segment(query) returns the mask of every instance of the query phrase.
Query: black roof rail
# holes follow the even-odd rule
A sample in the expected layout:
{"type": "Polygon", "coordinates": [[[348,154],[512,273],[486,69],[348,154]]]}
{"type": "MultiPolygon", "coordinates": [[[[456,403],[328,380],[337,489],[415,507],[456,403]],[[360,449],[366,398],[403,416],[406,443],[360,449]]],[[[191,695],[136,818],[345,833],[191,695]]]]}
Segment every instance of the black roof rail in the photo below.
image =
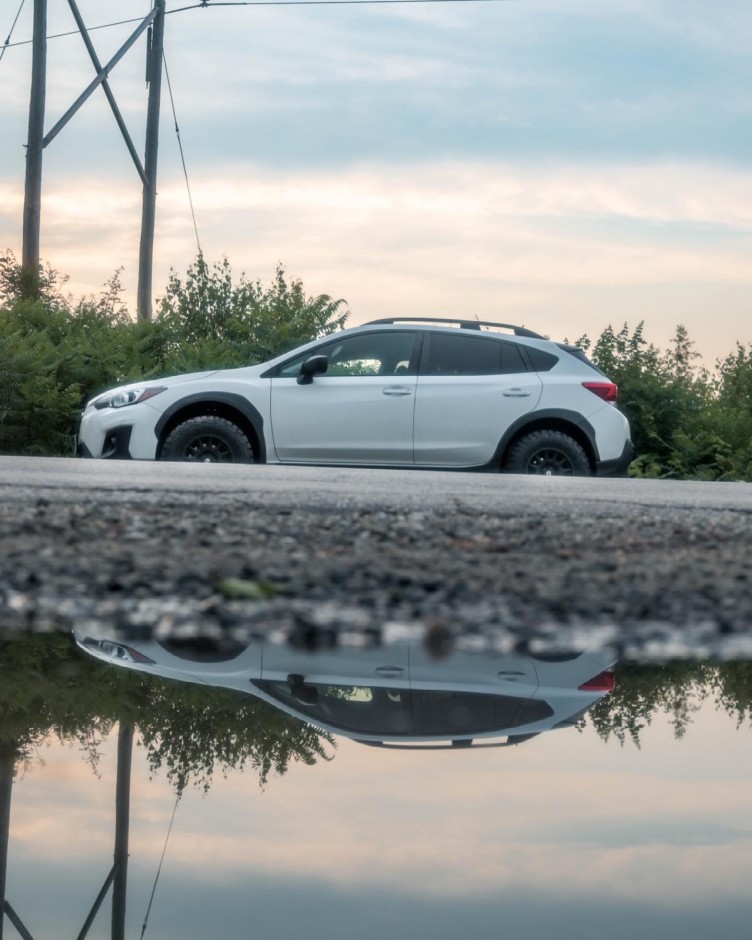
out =
{"type": "Polygon", "coordinates": [[[512,330],[516,336],[539,339],[546,339],[542,335],[524,327],[512,324],[490,321],[468,320],[457,318],[417,317],[404,316],[384,318],[371,321],[362,325],[367,326],[383,324],[392,324],[400,322],[434,323],[442,325],[452,325],[457,324],[462,329],[479,330],[483,327],[494,327],[512,330]]]}

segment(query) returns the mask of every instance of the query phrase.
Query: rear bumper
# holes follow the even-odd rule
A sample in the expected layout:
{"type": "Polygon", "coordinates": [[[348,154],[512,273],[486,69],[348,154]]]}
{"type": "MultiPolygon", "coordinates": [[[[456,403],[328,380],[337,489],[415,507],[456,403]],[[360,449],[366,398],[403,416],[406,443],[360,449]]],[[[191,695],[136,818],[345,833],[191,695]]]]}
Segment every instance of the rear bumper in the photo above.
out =
{"type": "Polygon", "coordinates": [[[623,477],[627,475],[627,471],[633,457],[633,447],[631,441],[626,440],[622,454],[617,458],[603,461],[599,461],[596,465],[596,475],[604,477],[623,477]]]}

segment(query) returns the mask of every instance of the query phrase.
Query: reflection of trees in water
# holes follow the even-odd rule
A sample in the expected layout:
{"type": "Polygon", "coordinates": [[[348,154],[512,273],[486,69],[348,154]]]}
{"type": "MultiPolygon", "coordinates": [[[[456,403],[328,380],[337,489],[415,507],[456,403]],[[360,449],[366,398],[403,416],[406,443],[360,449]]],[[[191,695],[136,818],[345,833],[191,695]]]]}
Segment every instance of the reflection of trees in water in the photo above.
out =
{"type": "Polygon", "coordinates": [[[693,721],[693,716],[705,702],[709,701],[732,718],[738,727],[752,723],[752,662],[705,663],[696,661],[675,661],[660,666],[628,664],[617,667],[616,689],[593,708],[586,719],[604,740],[614,737],[623,744],[628,739],[639,747],[641,734],[657,714],[668,715],[677,739],[682,738],[693,721]]]}
{"type": "Polygon", "coordinates": [[[134,730],[137,726],[151,770],[163,769],[179,794],[191,781],[208,790],[214,771],[252,767],[263,786],[272,771],[283,775],[294,760],[312,766],[318,758],[329,759],[324,748],[333,739],[252,697],[212,687],[167,681],[97,662],[78,651],[71,637],[61,634],[0,636],[0,940],[2,940],[5,913],[24,937],[26,928],[5,896],[12,783],[18,767],[28,766],[52,737],[78,744],[88,762],[96,769],[101,741],[118,725],[118,750],[114,863],[79,935],[87,933],[106,894],[112,884],[112,939],[121,940],[125,936],[131,753],[134,730]]]}
{"type": "Polygon", "coordinates": [[[167,681],[100,663],[80,653],[70,637],[60,634],[26,634],[0,640],[0,743],[13,746],[18,765],[43,756],[42,749],[50,736],[78,744],[88,761],[96,767],[100,744],[118,721],[137,726],[151,770],[163,770],[179,792],[191,782],[208,790],[214,772],[246,767],[255,770],[263,786],[272,773],[284,774],[293,761],[311,765],[327,757],[325,746],[333,743],[329,737],[253,697],[206,686],[167,681]]]}

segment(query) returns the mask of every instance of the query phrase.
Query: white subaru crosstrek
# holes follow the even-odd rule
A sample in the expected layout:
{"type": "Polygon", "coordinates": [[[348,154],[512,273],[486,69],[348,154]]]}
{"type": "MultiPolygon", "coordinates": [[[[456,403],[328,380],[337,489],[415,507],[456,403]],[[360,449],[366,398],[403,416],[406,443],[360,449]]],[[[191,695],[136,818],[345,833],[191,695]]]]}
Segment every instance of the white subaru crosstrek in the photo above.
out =
{"type": "Polygon", "coordinates": [[[97,396],[87,404],[81,422],[77,451],[83,457],[208,462],[250,462],[503,470],[507,472],[552,475],[617,475],[626,472],[632,453],[628,420],[616,408],[617,389],[577,347],[555,343],[523,327],[482,322],[392,318],[333,333],[260,365],[191,374],[123,386],[97,396]]]}
{"type": "Polygon", "coordinates": [[[472,745],[501,747],[518,744],[547,731],[574,727],[588,710],[614,688],[614,657],[595,651],[548,656],[490,652],[456,652],[437,662],[420,643],[399,642],[383,647],[330,649],[313,653],[281,645],[192,638],[117,642],[76,629],[73,636],[80,647],[95,658],[129,669],[169,679],[230,689],[249,694],[323,731],[347,736],[365,745],[467,747],[472,745]]]}

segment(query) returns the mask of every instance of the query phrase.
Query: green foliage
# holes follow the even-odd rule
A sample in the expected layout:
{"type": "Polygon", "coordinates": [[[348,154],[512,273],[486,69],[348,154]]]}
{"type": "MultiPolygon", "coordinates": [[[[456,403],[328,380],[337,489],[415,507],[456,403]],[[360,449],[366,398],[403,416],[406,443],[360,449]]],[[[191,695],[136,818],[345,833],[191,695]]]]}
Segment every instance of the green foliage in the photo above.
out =
{"type": "Polygon", "coordinates": [[[259,777],[260,785],[265,786],[272,771],[282,776],[294,761],[310,766],[320,759],[329,760],[323,744],[334,746],[332,738],[249,695],[222,689],[163,680],[141,678],[149,686],[148,705],[140,710],[136,722],[152,771],[163,770],[179,793],[191,782],[205,790],[209,789],[214,772],[251,768],[259,777]]]}
{"type": "MultiPolygon", "coordinates": [[[[245,366],[271,358],[342,327],[348,315],[343,302],[326,295],[307,297],[299,280],[289,281],[280,265],[270,286],[234,275],[227,258],[210,266],[200,253],[183,278],[172,271],[154,323],[135,323],[122,304],[118,271],[100,296],[74,302],[60,292],[66,280],[51,268],[41,268],[32,279],[7,251],[0,259],[0,454],[71,454],[79,413],[84,402],[100,391],[128,381],[213,369],[245,366]]],[[[752,481],[752,346],[741,346],[718,363],[713,374],[697,366],[698,356],[684,326],[678,325],[670,350],[662,352],[645,339],[643,322],[632,329],[626,323],[617,333],[610,325],[594,343],[585,335],[577,343],[589,350],[596,365],[620,387],[619,406],[630,419],[635,455],[629,474],[639,477],[752,481]]]]}
{"type": "Polygon", "coordinates": [[[631,331],[626,323],[618,333],[609,326],[593,345],[587,336],[580,339],[579,344],[589,349],[594,363],[619,386],[619,406],[630,420],[635,456],[629,475],[641,477],[706,480],[727,479],[752,480],[752,351],[738,345],[736,353],[717,365],[716,376],[697,366],[698,356],[685,328],[678,325],[670,350],[662,352],[644,339],[643,322],[631,331]]]}
{"type": "Polygon", "coordinates": [[[673,661],[661,666],[630,664],[617,668],[615,690],[600,701],[588,714],[587,718],[603,741],[614,737],[623,745],[628,739],[639,748],[641,736],[657,714],[668,715],[677,740],[683,737],[703,702],[712,698],[717,709],[724,711],[740,726],[747,721],[752,728],[752,662],[740,661],[713,664],[694,661],[673,661]]]}
{"type": "Polygon", "coordinates": [[[340,312],[345,302],[326,295],[306,297],[300,280],[287,281],[284,270],[278,265],[272,286],[266,288],[258,281],[248,281],[243,273],[235,284],[228,258],[210,267],[200,254],[183,279],[172,273],[164,297],[159,301],[158,321],[166,331],[167,343],[166,369],[170,372],[182,372],[210,368],[242,366],[268,360],[302,344],[343,327],[347,317],[347,312],[340,312]]]}
{"type": "Polygon", "coordinates": [[[91,764],[96,765],[99,745],[119,720],[136,724],[153,773],[162,769],[179,793],[191,783],[208,791],[214,772],[248,767],[256,772],[263,787],[272,773],[283,775],[294,761],[309,765],[329,758],[324,747],[333,745],[332,738],[251,696],[239,692],[166,680],[99,662],[81,652],[65,634],[8,634],[0,637],[0,748],[11,746],[20,764],[28,763],[51,736],[78,744],[91,764]]]}
{"type": "Polygon", "coordinates": [[[242,278],[234,285],[228,260],[209,268],[200,254],[183,281],[173,273],[154,323],[135,323],[121,301],[120,271],[115,273],[98,299],[88,297],[75,303],[61,294],[59,286],[65,282],[54,270],[40,268],[35,291],[29,286],[27,274],[8,251],[0,259],[0,454],[70,455],[81,408],[88,399],[108,388],[145,377],[246,365],[269,358],[342,326],[347,316],[342,301],[325,296],[306,297],[300,280],[288,281],[280,267],[270,288],[242,278]]]}
{"type": "Polygon", "coordinates": [[[22,636],[0,636],[0,747],[11,746],[21,764],[27,763],[50,736],[77,743],[92,764],[96,764],[98,743],[109,733],[115,718],[111,704],[109,681],[99,682],[94,674],[96,664],[87,662],[74,654],[70,638],[60,634],[26,634],[22,636]]]}

